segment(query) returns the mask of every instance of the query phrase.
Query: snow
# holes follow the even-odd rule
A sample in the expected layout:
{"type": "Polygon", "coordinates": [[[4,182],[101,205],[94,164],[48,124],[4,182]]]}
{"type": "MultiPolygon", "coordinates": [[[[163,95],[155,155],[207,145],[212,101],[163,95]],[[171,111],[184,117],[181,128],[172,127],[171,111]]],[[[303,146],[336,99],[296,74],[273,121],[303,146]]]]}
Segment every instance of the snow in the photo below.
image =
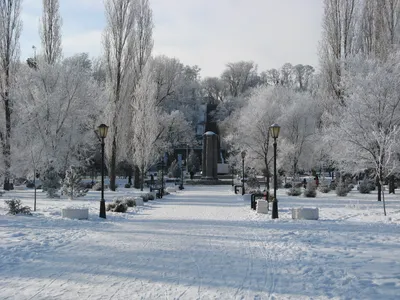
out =
{"type": "MultiPolygon", "coordinates": [[[[337,197],[334,193],[318,194],[316,198],[290,197],[285,195],[285,190],[278,190],[279,208],[279,219],[271,220],[271,214],[256,214],[240,195],[233,194],[230,186],[185,186],[185,190],[145,203],[145,207],[131,208],[124,214],[107,212],[107,220],[98,218],[100,192],[89,192],[87,196],[74,200],[45,198],[44,193],[38,192],[38,210],[31,216],[6,216],[5,204],[0,202],[0,299],[397,299],[400,291],[400,201],[397,195],[386,195],[388,217],[383,216],[382,204],[376,201],[376,194],[362,195],[353,190],[347,197],[337,197]],[[61,219],[61,208],[70,206],[89,208],[89,220],[61,219]],[[291,219],[291,208],[319,207],[319,221],[291,219]]],[[[19,198],[27,205],[33,206],[33,190],[16,190],[4,193],[2,199],[19,198]]],[[[133,195],[141,192],[122,188],[115,192],[105,191],[105,197],[108,203],[116,196],[133,195]]]]}

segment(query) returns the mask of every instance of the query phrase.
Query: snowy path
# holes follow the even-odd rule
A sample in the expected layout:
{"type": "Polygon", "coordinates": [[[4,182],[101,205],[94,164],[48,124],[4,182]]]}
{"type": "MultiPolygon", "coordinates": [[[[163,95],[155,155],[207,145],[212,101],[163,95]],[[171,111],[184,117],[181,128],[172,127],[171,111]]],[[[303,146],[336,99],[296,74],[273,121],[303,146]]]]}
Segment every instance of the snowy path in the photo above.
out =
{"type": "Polygon", "coordinates": [[[112,215],[104,222],[80,221],[57,219],[50,219],[46,222],[36,217],[27,224],[22,218],[4,217],[0,223],[0,238],[8,239],[8,243],[2,243],[0,274],[0,299],[311,299],[395,299],[400,291],[400,263],[388,257],[400,257],[399,243],[400,237],[399,226],[395,224],[372,225],[368,227],[362,223],[347,223],[343,226],[343,221],[292,221],[288,216],[288,209],[282,205],[280,220],[271,220],[269,215],[256,215],[245,206],[241,198],[220,187],[190,187],[183,192],[152,202],[138,214],[112,215]]]}

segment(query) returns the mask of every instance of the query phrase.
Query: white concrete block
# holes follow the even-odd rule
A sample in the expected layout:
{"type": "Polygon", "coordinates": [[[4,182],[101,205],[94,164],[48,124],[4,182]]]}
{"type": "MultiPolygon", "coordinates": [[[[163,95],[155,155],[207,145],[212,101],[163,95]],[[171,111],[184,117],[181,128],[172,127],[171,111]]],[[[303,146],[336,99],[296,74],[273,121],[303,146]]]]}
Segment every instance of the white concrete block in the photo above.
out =
{"type": "Polygon", "coordinates": [[[258,213],[267,214],[269,209],[269,203],[265,200],[260,199],[258,200],[257,201],[256,212],[258,213]]]}
{"type": "Polygon", "coordinates": [[[142,197],[135,197],[134,200],[135,200],[136,206],[144,206],[144,202],[142,197]]]}
{"type": "Polygon", "coordinates": [[[75,219],[87,219],[89,218],[89,214],[88,213],[89,209],[87,208],[63,208],[62,211],[62,217],[66,218],[75,219]]]}
{"type": "Polygon", "coordinates": [[[175,192],[176,192],[176,187],[174,186],[168,186],[166,189],[166,190],[168,193],[175,192]]]}
{"type": "Polygon", "coordinates": [[[319,216],[319,209],[317,208],[292,208],[292,218],[295,219],[315,220],[318,220],[319,216]]]}

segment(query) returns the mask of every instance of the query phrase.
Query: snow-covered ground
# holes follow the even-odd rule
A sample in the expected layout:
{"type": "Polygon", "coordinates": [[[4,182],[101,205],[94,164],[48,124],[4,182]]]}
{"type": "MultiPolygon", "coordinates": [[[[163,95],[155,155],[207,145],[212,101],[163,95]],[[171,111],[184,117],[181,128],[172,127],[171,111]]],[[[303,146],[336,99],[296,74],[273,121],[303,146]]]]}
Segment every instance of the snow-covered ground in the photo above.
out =
{"type": "MultiPolygon", "coordinates": [[[[317,198],[289,197],[279,190],[279,219],[272,220],[270,215],[257,215],[241,197],[232,193],[229,186],[186,186],[186,190],[146,203],[145,208],[131,209],[125,214],[107,213],[107,220],[99,219],[99,192],[90,192],[85,198],[77,200],[48,200],[39,192],[38,209],[32,216],[7,216],[3,200],[0,204],[0,299],[400,299],[400,197],[396,195],[386,196],[388,217],[383,216],[382,204],[376,201],[376,194],[362,195],[353,190],[347,197],[340,198],[333,194],[318,194],[317,198]],[[320,207],[320,221],[291,220],[290,207],[320,207]],[[89,207],[90,219],[81,221],[61,218],[60,208],[71,205],[89,207]]],[[[33,206],[33,190],[9,191],[2,198],[20,198],[26,205],[33,206]]],[[[115,196],[133,192],[123,188],[116,192],[106,192],[106,199],[110,200],[115,196]]]]}

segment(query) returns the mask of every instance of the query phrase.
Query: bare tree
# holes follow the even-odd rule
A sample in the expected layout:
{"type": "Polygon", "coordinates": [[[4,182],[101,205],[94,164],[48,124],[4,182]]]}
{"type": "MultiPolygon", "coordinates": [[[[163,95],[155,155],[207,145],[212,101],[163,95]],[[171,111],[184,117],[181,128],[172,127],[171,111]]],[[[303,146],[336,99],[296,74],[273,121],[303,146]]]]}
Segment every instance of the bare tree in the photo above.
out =
{"type": "Polygon", "coordinates": [[[323,36],[321,44],[320,56],[321,64],[321,72],[325,83],[325,87],[329,96],[339,100],[339,103],[343,104],[343,92],[341,86],[342,66],[341,61],[353,53],[353,46],[356,24],[356,6],[358,2],[355,0],[325,0],[324,3],[325,10],[323,20],[323,36]]]}
{"type": "Polygon", "coordinates": [[[110,94],[110,98],[108,115],[109,115],[110,134],[107,140],[107,151],[109,158],[109,164],[110,186],[111,190],[115,190],[117,158],[119,152],[119,139],[123,134],[123,125],[128,122],[130,104],[134,99],[134,92],[144,66],[150,55],[153,46],[152,37],[152,31],[153,27],[152,18],[152,14],[148,0],[106,0],[105,5],[107,24],[104,34],[104,45],[107,74],[107,84],[110,94]]]}
{"type": "Polygon", "coordinates": [[[58,61],[61,57],[62,52],[61,39],[61,30],[62,20],[60,16],[59,9],[59,0],[43,0],[43,9],[40,27],[40,33],[41,41],[44,53],[44,58],[47,63],[51,65],[58,61]]]}
{"type": "Polygon", "coordinates": [[[258,83],[257,66],[252,62],[241,61],[234,63],[228,63],[225,70],[221,76],[222,80],[226,83],[229,89],[230,93],[233,97],[237,97],[248,89],[248,88],[253,87],[258,83]]]}
{"type": "Polygon", "coordinates": [[[3,150],[5,170],[4,179],[4,189],[8,190],[9,186],[11,159],[11,148],[10,143],[12,131],[11,127],[12,107],[11,90],[14,83],[19,54],[19,39],[22,27],[22,23],[20,19],[21,5],[21,0],[0,0],[0,98],[3,105],[5,120],[4,126],[2,131],[0,131],[0,138],[3,150]]]}

